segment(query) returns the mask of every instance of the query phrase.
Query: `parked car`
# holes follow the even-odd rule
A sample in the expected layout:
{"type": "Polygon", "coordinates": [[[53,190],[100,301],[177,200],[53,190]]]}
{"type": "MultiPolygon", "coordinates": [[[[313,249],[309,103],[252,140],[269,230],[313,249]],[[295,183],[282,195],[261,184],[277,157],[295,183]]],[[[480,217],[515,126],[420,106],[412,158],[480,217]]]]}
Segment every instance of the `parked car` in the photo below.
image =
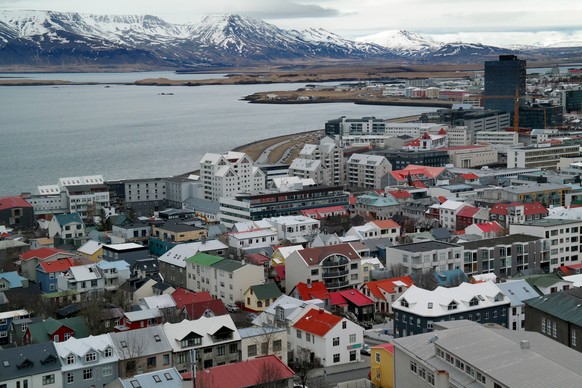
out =
{"type": "Polygon", "coordinates": [[[249,313],[247,316],[247,321],[251,322],[257,318],[257,315],[253,313],[249,313]]]}
{"type": "Polygon", "coordinates": [[[228,312],[233,313],[241,312],[240,311],[240,309],[236,304],[232,303],[226,303],[225,306],[228,312]]]}
{"type": "Polygon", "coordinates": [[[362,355],[366,355],[370,356],[371,354],[370,346],[368,344],[364,344],[360,351],[360,352],[362,355]]]}

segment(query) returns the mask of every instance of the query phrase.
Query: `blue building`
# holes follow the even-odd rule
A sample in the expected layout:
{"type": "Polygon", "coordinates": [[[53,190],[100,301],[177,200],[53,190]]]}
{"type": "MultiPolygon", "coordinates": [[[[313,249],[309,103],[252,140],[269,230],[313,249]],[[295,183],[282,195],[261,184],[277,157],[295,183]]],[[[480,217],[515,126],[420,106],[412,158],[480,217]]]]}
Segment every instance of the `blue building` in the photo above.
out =
{"type": "Polygon", "coordinates": [[[79,264],[75,259],[69,258],[64,258],[51,261],[41,262],[36,266],[36,282],[43,294],[54,293],[58,291],[57,282],[58,276],[67,272],[71,267],[79,264]]]}
{"type": "Polygon", "coordinates": [[[394,312],[394,337],[397,338],[429,332],[433,331],[433,323],[441,321],[449,321],[466,319],[480,323],[494,323],[508,328],[510,302],[509,298],[503,294],[499,288],[491,281],[477,284],[463,283],[457,287],[446,288],[438,287],[434,290],[430,291],[413,286],[407,290],[393,303],[392,308],[394,312]]]}
{"type": "Polygon", "coordinates": [[[513,120],[515,108],[515,101],[516,89],[519,96],[524,96],[526,93],[526,60],[519,60],[515,55],[500,55],[498,61],[485,61],[484,84],[484,109],[503,111],[510,113],[513,120]]]}
{"type": "Polygon", "coordinates": [[[4,312],[0,312],[0,345],[9,343],[8,331],[13,320],[17,319],[28,318],[30,315],[27,310],[22,309],[20,310],[16,310],[4,312]]]}

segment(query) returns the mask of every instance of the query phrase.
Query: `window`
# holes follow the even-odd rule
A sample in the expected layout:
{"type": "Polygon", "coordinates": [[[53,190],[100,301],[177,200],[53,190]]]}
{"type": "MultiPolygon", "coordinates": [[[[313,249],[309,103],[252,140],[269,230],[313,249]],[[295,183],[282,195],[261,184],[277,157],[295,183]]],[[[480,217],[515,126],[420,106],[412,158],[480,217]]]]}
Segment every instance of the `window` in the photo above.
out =
{"type": "Polygon", "coordinates": [[[69,385],[70,384],[74,382],[74,373],[70,372],[69,371],[66,375],[66,381],[69,385]]]}
{"type": "Polygon", "coordinates": [[[356,352],[357,351],[354,350],[350,351],[350,361],[356,361],[356,352]]]}
{"type": "Polygon", "coordinates": [[[170,355],[168,354],[164,354],[163,357],[163,364],[165,365],[169,365],[170,363],[170,355]]]}
{"type": "Polygon", "coordinates": [[[340,344],[340,338],[338,337],[334,337],[333,340],[333,346],[339,346],[340,344]]]}
{"type": "Polygon", "coordinates": [[[429,384],[433,386],[435,385],[435,381],[434,374],[429,372],[427,374],[427,379],[426,379],[429,384]]]}
{"type": "Polygon", "coordinates": [[[223,345],[217,347],[217,354],[218,356],[222,356],[225,355],[225,346],[223,345]]]}
{"type": "Polygon", "coordinates": [[[408,308],[409,306],[408,301],[407,303],[406,299],[402,299],[400,302],[401,306],[404,307],[408,308]]]}
{"type": "Polygon", "coordinates": [[[158,383],[162,381],[160,377],[158,375],[154,375],[152,376],[155,382],[158,383]]]}
{"type": "Polygon", "coordinates": [[[104,354],[105,357],[111,357],[112,355],[112,348],[106,348],[104,354]]]}
{"type": "Polygon", "coordinates": [[[576,331],[574,330],[572,330],[571,337],[571,345],[573,346],[577,346],[576,343],[576,331]]]}
{"type": "Polygon", "coordinates": [[[342,329],[346,329],[347,327],[347,323],[344,319],[342,322],[342,329]]]}
{"type": "Polygon", "coordinates": [[[147,360],[147,368],[152,368],[156,367],[157,361],[155,356],[153,357],[148,357],[147,360]]]}
{"type": "Polygon", "coordinates": [[[55,375],[53,374],[49,374],[51,375],[46,375],[42,377],[42,384],[45,385],[54,384],[55,382],[55,375]]]}
{"type": "Polygon", "coordinates": [[[377,352],[375,354],[375,361],[376,363],[380,363],[381,362],[380,359],[381,359],[380,354],[381,353],[377,352]]]}
{"type": "Polygon", "coordinates": [[[97,356],[96,352],[90,352],[85,355],[85,361],[88,362],[92,362],[96,361],[97,357],[97,356]]]}
{"type": "Polygon", "coordinates": [[[416,362],[412,361],[410,363],[410,371],[415,374],[417,374],[417,366],[416,362]]]}
{"type": "Polygon", "coordinates": [[[426,379],[426,371],[423,367],[419,367],[418,370],[418,375],[422,380],[426,379]]]}
{"type": "Polygon", "coordinates": [[[248,345],[247,350],[248,356],[256,356],[257,354],[257,346],[253,344],[254,345],[248,345]]]}
{"type": "Polygon", "coordinates": [[[301,331],[300,330],[296,330],[296,335],[298,339],[301,339],[302,337],[301,331]]]}
{"type": "Polygon", "coordinates": [[[66,359],[66,363],[67,365],[74,364],[75,362],[75,356],[71,354],[69,355],[68,355],[66,359]]]}
{"type": "Polygon", "coordinates": [[[456,310],[458,306],[457,302],[453,301],[451,302],[450,302],[448,306],[448,310],[456,310]]]}
{"type": "Polygon", "coordinates": [[[111,363],[110,365],[106,365],[102,367],[102,376],[111,376],[113,373],[113,366],[111,363]]]}
{"type": "Polygon", "coordinates": [[[469,305],[470,306],[477,306],[479,304],[479,300],[475,297],[474,297],[470,300],[469,305]]]}
{"type": "Polygon", "coordinates": [[[310,333],[306,333],[306,340],[307,342],[311,342],[311,335],[310,333]]]}
{"type": "Polygon", "coordinates": [[[339,363],[340,361],[340,354],[334,354],[333,357],[333,362],[335,363],[339,363]]]}
{"type": "Polygon", "coordinates": [[[229,347],[229,353],[232,354],[237,353],[238,351],[238,346],[235,342],[234,344],[230,344],[229,347]]]}
{"type": "Polygon", "coordinates": [[[484,384],[486,383],[486,377],[484,375],[477,371],[476,373],[476,377],[477,381],[478,381],[484,384]]]}
{"type": "Polygon", "coordinates": [[[84,369],[83,372],[83,379],[85,380],[89,380],[93,378],[93,369],[84,369]]]}
{"type": "Polygon", "coordinates": [[[350,334],[349,339],[349,343],[353,343],[356,342],[356,334],[350,334]]]}
{"type": "Polygon", "coordinates": [[[553,332],[552,334],[554,338],[557,338],[557,325],[555,321],[553,324],[553,332]]]}
{"type": "Polygon", "coordinates": [[[265,354],[264,355],[268,354],[269,343],[267,342],[263,342],[261,345],[261,354],[265,354]]]}

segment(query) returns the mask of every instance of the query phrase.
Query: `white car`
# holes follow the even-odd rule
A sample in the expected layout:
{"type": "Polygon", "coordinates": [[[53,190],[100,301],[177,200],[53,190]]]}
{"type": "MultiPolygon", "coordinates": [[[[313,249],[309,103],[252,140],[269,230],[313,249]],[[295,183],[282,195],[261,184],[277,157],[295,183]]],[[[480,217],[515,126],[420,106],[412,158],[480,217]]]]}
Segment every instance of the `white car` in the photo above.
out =
{"type": "Polygon", "coordinates": [[[235,313],[240,312],[240,308],[235,304],[231,303],[226,303],[225,306],[228,312],[233,313],[235,313]]]}

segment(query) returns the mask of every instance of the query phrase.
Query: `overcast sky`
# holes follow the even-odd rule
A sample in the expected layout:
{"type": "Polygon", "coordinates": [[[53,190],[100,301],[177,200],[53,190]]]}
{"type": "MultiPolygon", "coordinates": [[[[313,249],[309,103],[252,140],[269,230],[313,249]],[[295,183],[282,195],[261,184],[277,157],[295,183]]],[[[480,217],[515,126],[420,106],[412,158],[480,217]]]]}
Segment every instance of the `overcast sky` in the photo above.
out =
{"type": "Polygon", "coordinates": [[[427,34],[437,34],[437,39],[449,41],[462,40],[491,44],[499,41],[507,43],[522,43],[526,40],[545,39],[549,36],[570,39],[582,39],[582,1],[576,0],[371,0],[149,0],[0,0],[0,9],[28,9],[66,11],[103,14],[149,14],[159,16],[169,22],[180,23],[197,21],[205,14],[230,13],[256,17],[283,28],[302,29],[312,27],[320,27],[352,39],[380,32],[384,30],[400,29],[427,34]]]}

